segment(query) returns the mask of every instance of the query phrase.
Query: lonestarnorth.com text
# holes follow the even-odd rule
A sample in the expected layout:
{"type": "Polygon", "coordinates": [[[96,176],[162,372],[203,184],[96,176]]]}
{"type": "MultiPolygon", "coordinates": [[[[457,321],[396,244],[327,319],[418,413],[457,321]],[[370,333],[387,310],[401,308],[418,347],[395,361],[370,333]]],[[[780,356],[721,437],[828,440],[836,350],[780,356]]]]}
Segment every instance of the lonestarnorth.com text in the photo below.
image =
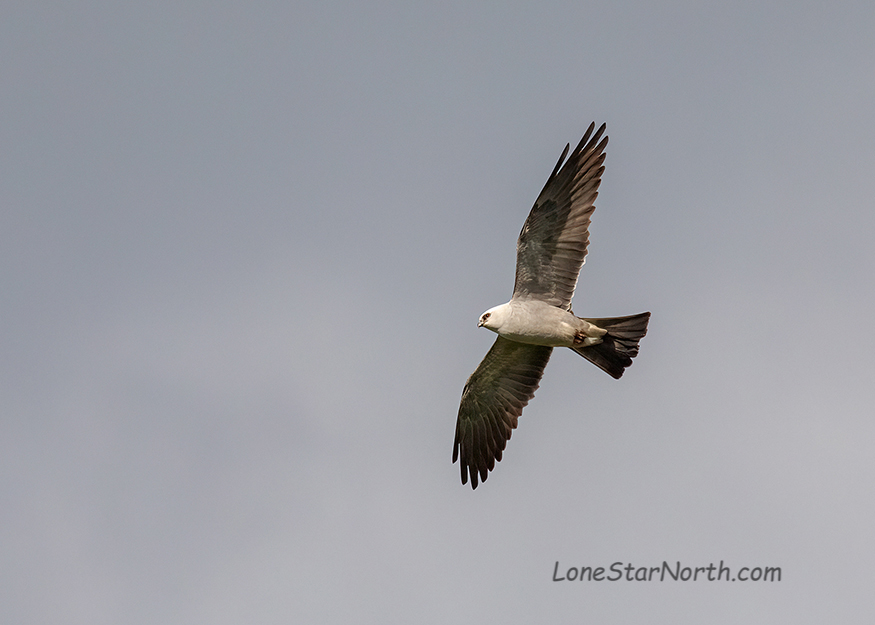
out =
{"type": "Polygon", "coordinates": [[[717,566],[710,562],[708,566],[691,567],[682,565],[678,560],[673,566],[664,560],[660,566],[636,566],[631,563],[615,562],[608,567],[593,567],[589,566],[571,567],[561,567],[558,560],[555,564],[552,578],[554,582],[571,581],[726,581],[781,582],[782,569],[778,567],[762,566],[749,567],[745,566],[738,569],[735,573],[721,560],[717,566]]]}

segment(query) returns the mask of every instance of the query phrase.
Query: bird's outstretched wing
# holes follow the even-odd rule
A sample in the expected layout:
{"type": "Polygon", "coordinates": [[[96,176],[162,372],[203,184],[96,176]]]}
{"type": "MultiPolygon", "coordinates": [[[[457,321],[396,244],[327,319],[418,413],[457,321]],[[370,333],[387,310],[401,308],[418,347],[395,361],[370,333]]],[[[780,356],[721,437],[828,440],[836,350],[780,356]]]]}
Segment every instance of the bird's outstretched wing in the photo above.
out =
{"type": "Polygon", "coordinates": [[[489,472],[502,457],[502,453],[524,407],[534,395],[552,351],[551,347],[518,343],[499,336],[479,366],[469,378],[464,388],[457,421],[453,455],[453,462],[460,461],[462,483],[466,484],[470,475],[473,489],[478,486],[478,474],[481,481],[485,481],[489,472]]]}
{"type": "Polygon", "coordinates": [[[569,309],[580,271],[586,256],[588,240],[588,228],[604,166],[606,137],[599,142],[605,128],[604,123],[590,139],[595,125],[591,124],[585,135],[563,166],[564,159],[569,150],[567,146],[529,214],[518,239],[516,275],[513,299],[537,299],[564,309],[569,309]]]}

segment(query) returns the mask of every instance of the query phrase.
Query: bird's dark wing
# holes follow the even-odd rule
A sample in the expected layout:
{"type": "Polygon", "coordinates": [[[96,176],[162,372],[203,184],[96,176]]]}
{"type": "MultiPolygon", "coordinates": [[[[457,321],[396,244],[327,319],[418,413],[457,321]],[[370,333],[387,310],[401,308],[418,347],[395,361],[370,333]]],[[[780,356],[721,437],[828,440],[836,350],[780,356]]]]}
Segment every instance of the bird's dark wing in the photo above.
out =
{"type": "Polygon", "coordinates": [[[604,149],[608,141],[607,137],[599,141],[605,129],[604,123],[590,139],[595,125],[591,124],[583,138],[563,166],[563,162],[568,151],[567,146],[529,214],[518,239],[516,277],[513,298],[518,299],[536,299],[564,309],[569,309],[580,271],[586,256],[588,241],[588,228],[599,186],[605,157],[604,149]]]}
{"type": "Polygon", "coordinates": [[[485,481],[489,472],[502,457],[502,453],[524,407],[534,395],[552,351],[551,347],[525,344],[512,341],[499,336],[479,366],[469,378],[464,388],[457,421],[453,455],[453,462],[460,458],[461,482],[466,485],[470,474],[473,489],[478,486],[478,474],[481,481],[485,481]]]}

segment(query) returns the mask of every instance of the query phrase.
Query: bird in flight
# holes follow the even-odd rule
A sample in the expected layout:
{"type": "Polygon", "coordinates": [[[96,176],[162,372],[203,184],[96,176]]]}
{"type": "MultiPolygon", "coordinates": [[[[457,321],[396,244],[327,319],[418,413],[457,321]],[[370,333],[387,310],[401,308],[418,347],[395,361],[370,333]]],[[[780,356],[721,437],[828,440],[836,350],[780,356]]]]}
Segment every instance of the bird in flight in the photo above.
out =
{"type": "Polygon", "coordinates": [[[569,347],[616,379],[620,378],[638,352],[638,343],[646,333],[650,312],[612,318],[579,318],[571,311],[571,301],[587,251],[589,224],[603,171],[607,139],[604,123],[593,136],[594,122],[566,161],[570,145],[566,146],[524,224],[518,239],[515,285],[511,301],[488,310],[480,316],[478,325],[499,334],[495,342],[483,360],[465,384],[457,420],[452,462],[460,461],[462,484],[466,484],[470,475],[472,488],[476,489],[498,462],[525,406],[533,397],[554,347],[569,347]]]}

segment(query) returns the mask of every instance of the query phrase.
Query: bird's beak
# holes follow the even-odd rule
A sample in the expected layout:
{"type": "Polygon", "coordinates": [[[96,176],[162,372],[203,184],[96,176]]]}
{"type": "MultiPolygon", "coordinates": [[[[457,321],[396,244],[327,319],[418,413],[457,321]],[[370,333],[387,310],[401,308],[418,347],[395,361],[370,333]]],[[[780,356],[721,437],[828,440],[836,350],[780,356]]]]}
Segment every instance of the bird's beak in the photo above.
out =
{"type": "Polygon", "coordinates": [[[483,322],[482,319],[480,320],[478,320],[478,328],[483,326],[483,322]]]}

